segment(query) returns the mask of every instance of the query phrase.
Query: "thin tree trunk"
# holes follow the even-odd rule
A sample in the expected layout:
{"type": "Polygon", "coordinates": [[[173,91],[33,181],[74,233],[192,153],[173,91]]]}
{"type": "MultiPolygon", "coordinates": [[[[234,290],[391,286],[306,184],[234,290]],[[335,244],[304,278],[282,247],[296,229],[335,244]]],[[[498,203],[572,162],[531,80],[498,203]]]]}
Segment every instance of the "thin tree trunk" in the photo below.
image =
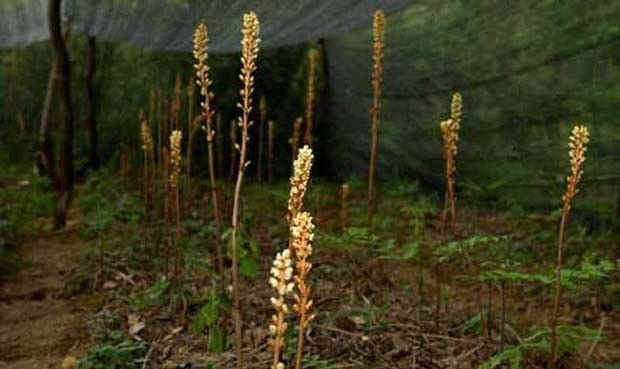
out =
{"type": "Polygon", "coordinates": [[[89,136],[89,158],[87,166],[94,170],[98,170],[100,163],[98,145],[98,134],[96,120],[96,104],[95,97],[94,80],[96,72],[96,57],[97,48],[96,39],[93,37],[88,37],[88,43],[87,64],[85,76],[86,88],[86,125],[89,136]]]}
{"type": "Polygon", "coordinates": [[[55,170],[55,164],[53,144],[51,133],[51,115],[54,97],[55,96],[58,72],[56,57],[52,62],[47,85],[47,89],[42,112],[39,133],[39,139],[40,151],[37,157],[37,166],[41,175],[47,175],[54,189],[58,189],[59,185],[55,170]]]}
{"type": "Polygon", "coordinates": [[[67,212],[70,204],[73,191],[74,183],[73,148],[73,113],[71,103],[71,89],[70,64],[69,55],[61,33],[61,0],[50,0],[49,7],[49,16],[51,41],[55,52],[56,63],[59,71],[58,80],[60,102],[59,106],[63,124],[62,129],[62,133],[61,154],[59,166],[59,181],[58,198],[55,217],[55,228],[63,228],[66,224],[67,212]]]}
{"type": "MultiPolygon", "coordinates": [[[[41,175],[47,175],[54,190],[58,190],[60,186],[56,171],[55,162],[54,147],[52,137],[52,126],[51,117],[54,99],[57,97],[58,89],[58,76],[59,72],[56,58],[54,55],[51,65],[48,80],[47,88],[41,117],[39,133],[39,141],[40,149],[37,156],[37,167],[41,175]]],[[[68,43],[70,34],[70,26],[67,24],[64,31],[64,37],[65,43],[68,43]]]]}

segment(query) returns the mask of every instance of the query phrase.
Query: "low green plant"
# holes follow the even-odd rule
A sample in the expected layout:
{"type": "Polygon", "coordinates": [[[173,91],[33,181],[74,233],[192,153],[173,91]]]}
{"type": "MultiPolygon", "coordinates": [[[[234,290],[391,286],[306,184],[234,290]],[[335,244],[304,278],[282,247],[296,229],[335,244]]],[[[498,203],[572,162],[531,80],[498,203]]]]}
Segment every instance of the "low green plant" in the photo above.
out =
{"type": "Polygon", "coordinates": [[[130,297],[129,304],[133,311],[138,312],[151,307],[168,305],[171,300],[172,284],[167,278],[161,278],[152,285],[148,289],[135,291],[130,297]]]}
{"type": "Polygon", "coordinates": [[[105,170],[94,174],[89,177],[84,186],[84,194],[80,199],[80,209],[85,221],[85,235],[92,237],[99,237],[109,230],[116,223],[121,223],[138,225],[143,213],[143,207],[139,198],[133,193],[125,189],[123,183],[105,170]]]}
{"type": "Polygon", "coordinates": [[[20,263],[18,248],[25,234],[37,228],[37,220],[42,217],[50,215],[54,207],[51,193],[46,190],[46,183],[43,179],[33,175],[24,173],[18,170],[9,168],[7,171],[9,176],[7,180],[10,184],[0,188],[0,275],[9,274],[18,270],[20,263]]]}
{"type": "MultiPolygon", "coordinates": [[[[519,369],[531,366],[527,363],[531,358],[537,355],[549,355],[551,348],[551,331],[548,329],[535,329],[528,337],[523,339],[516,345],[507,348],[490,357],[487,361],[477,367],[479,369],[492,369],[500,367],[507,364],[510,369],[519,369]]],[[[558,355],[571,354],[577,352],[579,345],[585,342],[594,342],[600,338],[597,331],[583,326],[569,326],[561,325],[557,327],[558,347],[558,355]]]]}
{"type": "MultiPolygon", "coordinates": [[[[253,279],[257,274],[259,269],[258,260],[260,254],[260,250],[257,242],[242,231],[239,231],[236,238],[237,246],[237,255],[239,268],[239,272],[245,277],[253,279]]],[[[232,228],[226,228],[222,234],[222,240],[227,246],[227,253],[229,258],[232,258],[232,228]]]]}
{"type": "Polygon", "coordinates": [[[229,301],[224,298],[213,293],[209,298],[206,304],[201,307],[191,324],[192,329],[196,332],[201,332],[208,328],[209,334],[209,349],[214,353],[222,353],[226,348],[228,344],[225,331],[219,323],[222,316],[229,313],[231,309],[229,301]]]}
{"type": "Polygon", "coordinates": [[[139,369],[142,367],[141,362],[148,349],[147,345],[141,342],[125,341],[116,344],[103,344],[90,351],[84,358],[79,361],[77,369],[139,369]]]}

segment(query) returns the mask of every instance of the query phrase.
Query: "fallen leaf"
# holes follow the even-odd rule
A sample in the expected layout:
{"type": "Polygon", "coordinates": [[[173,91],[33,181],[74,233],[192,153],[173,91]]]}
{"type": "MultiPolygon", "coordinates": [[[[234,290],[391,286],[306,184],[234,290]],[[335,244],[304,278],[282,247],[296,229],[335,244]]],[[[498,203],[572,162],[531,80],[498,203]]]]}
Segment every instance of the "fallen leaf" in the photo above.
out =
{"type": "Polygon", "coordinates": [[[133,336],[135,336],[139,334],[145,327],[145,322],[141,320],[139,316],[134,314],[129,314],[127,320],[128,318],[129,333],[133,336]]]}

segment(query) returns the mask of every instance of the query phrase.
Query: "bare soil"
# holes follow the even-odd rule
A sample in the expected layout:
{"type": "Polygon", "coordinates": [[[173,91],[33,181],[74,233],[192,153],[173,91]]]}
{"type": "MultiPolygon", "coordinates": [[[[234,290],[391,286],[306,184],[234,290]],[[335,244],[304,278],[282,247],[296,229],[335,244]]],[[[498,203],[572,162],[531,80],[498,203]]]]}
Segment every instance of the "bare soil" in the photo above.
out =
{"type": "Polygon", "coordinates": [[[82,242],[74,225],[60,232],[41,232],[23,244],[21,248],[22,267],[18,273],[0,281],[0,368],[13,369],[35,369],[60,368],[64,358],[69,355],[81,356],[89,346],[89,338],[85,325],[88,316],[96,307],[98,303],[96,295],[80,293],[70,296],[66,292],[66,288],[79,263],[80,257],[86,251],[86,245],[82,242]]]}

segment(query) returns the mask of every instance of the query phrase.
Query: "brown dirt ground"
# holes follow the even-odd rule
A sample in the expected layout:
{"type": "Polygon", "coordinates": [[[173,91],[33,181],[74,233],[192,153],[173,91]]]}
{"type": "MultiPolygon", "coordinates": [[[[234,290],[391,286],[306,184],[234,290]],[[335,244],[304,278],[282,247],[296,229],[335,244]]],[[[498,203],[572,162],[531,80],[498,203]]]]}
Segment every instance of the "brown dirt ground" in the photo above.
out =
{"type": "Polygon", "coordinates": [[[85,325],[87,318],[96,305],[96,295],[80,295],[69,297],[65,292],[65,287],[71,278],[86,247],[80,239],[75,225],[61,232],[42,232],[24,243],[21,248],[22,268],[18,273],[0,281],[0,368],[15,369],[37,369],[60,368],[63,360],[67,355],[81,356],[90,345],[85,325]]]}

